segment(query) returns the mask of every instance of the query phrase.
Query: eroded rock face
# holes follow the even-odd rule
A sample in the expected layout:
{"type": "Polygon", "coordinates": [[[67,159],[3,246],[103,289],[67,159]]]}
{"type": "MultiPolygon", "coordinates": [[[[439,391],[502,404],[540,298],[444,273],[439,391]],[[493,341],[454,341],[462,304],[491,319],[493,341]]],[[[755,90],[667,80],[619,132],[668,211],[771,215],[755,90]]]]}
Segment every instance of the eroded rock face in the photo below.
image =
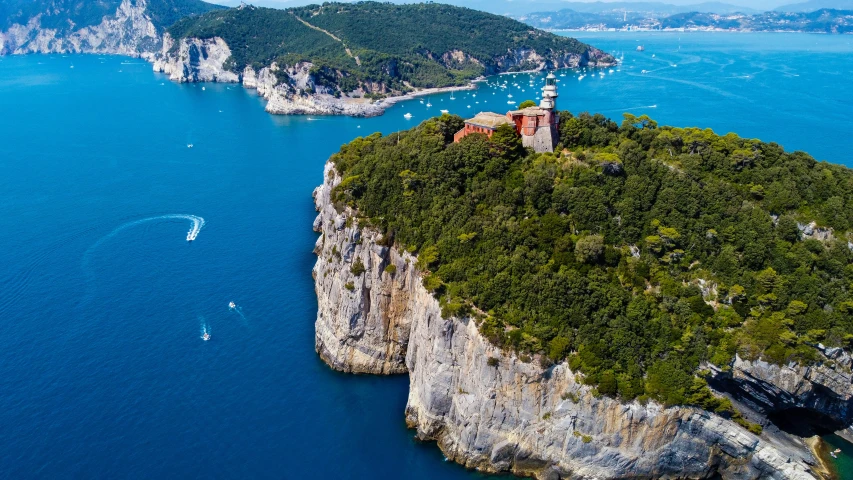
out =
{"type": "Polygon", "coordinates": [[[236,83],[240,81],[240,76],[226,68],[225,62],[231,55],[231,50],[223,39],[216,37],[209,39],[203,39],[192,38],[180,40],[177,49],[177,53],[172,53],[173,40],[167,35],[163,43],[163,49],[159,57],[154,63],[154,70],[168,74],[170,79],[179,82],[213,82],[236,83]]]}
{"type": "Polygon", "coordinates": [[[315,249],[318,259],[313,271],[318,301],[316,328],[316,350],[329,365],[338,370],[382,374],[409,371],[410,387],[405,417],[420,439],[436,440],[447,457],[470,468],[491,472],[510,472],[544,478],[614,479],[619,478],[711,478],[718,474],[727,479],[814,479],[805,460],[811,461],[806,448],[792,448],[765,435],[760,438],[728,420],[693,407],[664,408],[657,404],[624,403],[605,397],[596,397],[587,386],[581,385],[565,363],[544,370],[536,359],[521,360],[518,356],[499,350],[482,337],[472,319],[442,318],[438,301],[423,287],[412,256],[378,244],[380,236],[369,228],[359,228],[351,210],[336,211],[329,194],[341,180],[330,164],[326,166],[324,184],[315,190],[315,202],[319,212],[313,228],[321,233],[315,249]],[[359,259],[366,270],[357,276],[351,270],[359,259]],[[394,265],[395,274],[386,272],[387,265],[394,265]]]}
{"type": "Polygon", "coordinates": [[[817,346],[821,353],[821,360],[814,365],[804,366],[793,363],[789,365],[781,366],[759,360],[753,361],[745,360],[737,356],[730,366],[729,372],[710,366],[715,375],[715,385],[731,394],[737,400],[766,415],[797,409],[803,409],[820,415],[840,427],[849,427],[853,422],[853,373],[851,367],[853,360],[849,354],[840,349],[817,346]]]}
{"type": "Polygon", "coordinates": [[[318,305],[318,316],[315,324],[317,353],[333,368],[347,372],[389,374],[406,372],[405,358],[410,329],[409,320],[413,315],[410,295],[419,284],[410,255],[399,255],[396,250],[377,244],[378,236],[375,232],[362,231],[353,220],[352,212],[338,213],[330,201],[331,188],[341,181],[328,166],[325,172],[329,180],[314,191],[316,204],[321,209],[313,228],[321,234],[314,248],[319,259],[313,271],[317,296],[328,300],[318,305]],[[359,260],[365,269],[364,273],[356,275],[351,269],[359,260]]]}
{"type": "Polygon", "coordinates": [[[115,14],[104,18],[100,24],[69,32],[61,32],[55,29],[41,28],[40,15],[33,18],[25,25],[15,24],[5,32],[0,32],[0,54],[53,53],[80,53],[115,54],[151,58],[161,45],[161,38],[154,25],[146,14],[147,0],[123,0],[115,14]]]}

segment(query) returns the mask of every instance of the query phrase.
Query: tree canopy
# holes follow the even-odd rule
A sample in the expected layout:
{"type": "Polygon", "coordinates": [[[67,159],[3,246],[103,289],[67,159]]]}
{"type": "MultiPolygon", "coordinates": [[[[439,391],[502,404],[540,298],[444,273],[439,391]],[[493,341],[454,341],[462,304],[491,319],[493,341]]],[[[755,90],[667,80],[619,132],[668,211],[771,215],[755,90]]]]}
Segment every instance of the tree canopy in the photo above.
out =
{"type": "Polygon", "coordinates": [[[180,21],[169,30],[173,37],[223,38],[232,50],[234,69],[240,71],[246,66],[261,67],[277,62],[281,66],[306,61],[314,64],[313,77],[322,85],[338,85],[347,93],[362,84],[382,84],[391,89],[403,91],[410,87],[439,87],[465,84],[476,77],[510,69],[523,70],[537,65],[501,65],[499,60],[513,50],[533,50],[546,59],[551,60],[571,54],[580,55],[591,48],[576,40],[535,29],[509,18],[460,7],[430,3],[399,5],[375,2],[330,3],[285,9],[246,7],[216,12],[180,21]]]}
{"type": "Polygon", "coordinates": [[[627,399],[652,397],[668,404],[694,404],[738,416],[728,404],[710,395],[699,371],[705,361],[726,367],[735,355],[778,363],[813,361],[817,352],[812,345],[849,346],[853,340],[853,253],[847,232],[853,228],[853,172],[845,167],[816,161],[804,152],[785,152],[779,145],[701,129],[662,127],[648,117],[626,114],[621,125],[598,114],[560,112],[560,142],[557,153],[538,154],[523,149],[512,127],[497,131],[491,139],[475,133],[454,144],[452,135],[463,126],[463,119],[445,114],[391,138],[376,134],[352,141],[330,159],[344,179],[333,195],[338,208],[355,207],[362,222],[382,231],[385,241],[418,254],[425,284],[439,299],[446,316],[472,315],[489,341],[527,356],[538,353],[546,361],[567,361],[602,393],[627,399]]]}

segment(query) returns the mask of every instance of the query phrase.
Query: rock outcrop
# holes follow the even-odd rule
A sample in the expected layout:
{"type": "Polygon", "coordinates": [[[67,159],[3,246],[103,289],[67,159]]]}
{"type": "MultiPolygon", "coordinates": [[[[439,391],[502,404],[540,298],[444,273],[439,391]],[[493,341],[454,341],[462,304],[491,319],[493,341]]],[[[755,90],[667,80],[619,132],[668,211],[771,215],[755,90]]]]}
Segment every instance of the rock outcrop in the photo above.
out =
{"type": "Polygon", "coordinates": [[[41,15],[34,17],[24,25],[14,24],[5,32],[0,32],[0,55],[9,54],[44,53],[75,53],[118,54],[151,59],[161,44],[161,38],[150,18],[146,13],[147,0],[123,0],[114,15],[104,17],[100,24],[66,32],[41,26],[41,15]]]}
{"type": "Polygon", "coordinates": [[[176,49],[174,45],[174,41],[167,33],[164,37],[162,50],[153,63],[153,70],[169,75],[170,80],[181,82],[212,82],[237,83],[241,80],[237,74],[226,68],[225,62],[231,55],[231,51],[225,41],[218,37],[203,40],[194,38],[180,40],[176,49]]]}
{"type": "Polygon", "coordinates": [[[409,372],[410,388],[405,415],[407,423],[423,440],[436,440],[447,457],[470,468],[488,472],[509,472],[541,478],[712,478],[717,475],[727,479],[816,479],[808,463],[815,463],[802,442],[779,441],[770,435],[756,436],[731,421],[699,409],[687,407],[666,408],[655,403],[624,403],[598,395],[581,383],[565,363],[544,369],[536,359],[522,358],[495,347],[480,335],[474,320],[467,318],[443,318],[438,302],[422,285],[413,256],[383,244],[381,234],[359,224],[354,211],[333,205],[331,191],[341,180],[330,163],[326,165],[324,184],[315,190],[315,202],[319,212],[313,228],[321,234],[314,249],[318,259],[313,271],[319,308],[316,323],[316,349],[326,363],[340,371],[383,374],[409,372]]]}
{"type": "Polygon", "coordinates": [[[845,429],[853,425],[853,357],[839,348],[827,348],[818,344],[821,358],[819,362],[807,366],[794,363],[783,366],[768,363],[761,360],[750,361],[737,357],[725,371],[712,365],[708,366],[714,374],[713,384],[715,388],[730,394],[732,398],[765,416],[789,412],[793,415],[813,414],[824,428],[845,429]]]}

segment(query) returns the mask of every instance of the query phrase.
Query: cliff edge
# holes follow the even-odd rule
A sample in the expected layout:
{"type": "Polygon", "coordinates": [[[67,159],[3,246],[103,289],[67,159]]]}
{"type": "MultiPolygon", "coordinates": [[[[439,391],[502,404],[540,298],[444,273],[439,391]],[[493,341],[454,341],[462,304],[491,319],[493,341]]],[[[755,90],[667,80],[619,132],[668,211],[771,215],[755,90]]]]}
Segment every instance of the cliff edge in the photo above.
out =
{"type": "Polygon", "coordinates": [[[480,335],[474,320],[467,318],[443,318],[438,301],[422,286],[413,256],[382,244],[381,234],[360,225],[354,211],[332,205],[331,191],[341,180],[331,163],[326,165],[323,184],[313,192],[319,214],[313,228],[320,233],[315,249],[318,259],[313,271],[318,302],[316,326],[316,351],[334,369],[351,372],[383,374],[409,372],[410,390],[404,418],[422,440],[435,440],[447,457],[467,467],[486,472],[508,472],[540,478],[711,478],[718,475],[726,479],[815,479],[811,464],[815,463],[804,443],[784,434],[758,436],[721,417],[693,407],[665,407],[655,403],[623,402],[594,394],[564,362],[544,369],[536,359],[522,358],[495,347],[480,335]]]}

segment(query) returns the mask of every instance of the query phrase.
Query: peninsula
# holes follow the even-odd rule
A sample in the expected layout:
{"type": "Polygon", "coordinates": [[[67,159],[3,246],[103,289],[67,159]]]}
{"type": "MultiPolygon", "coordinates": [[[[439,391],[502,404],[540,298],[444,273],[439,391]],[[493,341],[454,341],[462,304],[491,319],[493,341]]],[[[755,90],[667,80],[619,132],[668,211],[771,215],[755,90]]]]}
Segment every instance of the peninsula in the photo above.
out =
{"type": "MultiPolygon", "coordinates": [[[[804,437],[832,430],[853,439],[853,358],[853,317],[851,217],[853,170],[816,161],[803,152],[788,153],[777,145],[699,129],[663,127],[647,117],[626,114],[620,125],[601,115],[556,113],[558,144],[553,152],[523,148],[524,126],[489,114],[492,124],[444,114],[391,138],[375,134],[354,140],[330,158],[314,196],[317,209],[314,277],[319,308],[316,323],[316,350],[325,362],[340,371],[381,374],[408,373],[411,381],[405,420],[421,439],[437,441],[445,456],[470,468],[546,478],[665,478],[816,479],[823,473],[804,437]]],[[[528,109],[550,111],[547,102],[528,109]]]]}
{"type": "Polygon", "coordinates": [[[470,9],[430,3],[401,5],[374,2],[334,3],[287,9],[260,8],[247,5],[226,10],[197,0],[114,0],[89,9],[81,0],[77,8],[55,11],[48,8],[47,2],[23,2],[0,31],[0,54],[43,53],[110,53],[139,56],[153,63],[155,71],[164,72],[177,82],[239,82],[268,99],[267,111],[278,114],[336,114],[366,116],[381,114],[388,105],[413,95],[449,89],[471,88],[471,81],[483,76],[512,71],[614,65],[614,57],[579,41],[532,28],[515,20],[470,9]]]}

